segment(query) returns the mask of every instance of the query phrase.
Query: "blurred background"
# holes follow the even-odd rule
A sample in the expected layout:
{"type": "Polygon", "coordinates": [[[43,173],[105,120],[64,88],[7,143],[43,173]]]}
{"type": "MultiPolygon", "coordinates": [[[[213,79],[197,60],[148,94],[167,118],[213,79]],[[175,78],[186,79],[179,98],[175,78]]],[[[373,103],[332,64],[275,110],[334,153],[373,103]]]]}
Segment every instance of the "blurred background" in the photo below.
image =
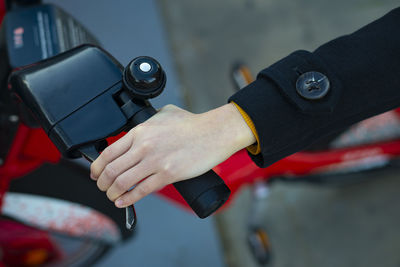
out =
{"type": "MultiPolygon", "coordinates": [[[[235,91],[229,73],[237,61],[245,62],[255,77],[259,71],[295,50],[302,49],[312,51],[322,44],[338,36],[350,33],[385,14],[400,4],[394,0],[355,0],[351,1],[305,0],[167,0],[113,0],[46,0],[65,9],[92,32],[109,52],[125,65],[135,56],[146,55],[155,57],[164,67],[168,76],[167,88],[163,94],[152,102],[157,107],[171,103],[198,113],[223,105],[235,91]]],[[[320,186],[315,184],[275,182],[269,190],[269,195],[263,202],[263,210],[259,215],[263,225],[268,232],[272,258],[268,266],[278,267],[291,266],[309,267],[352,266],[400,266],[399,195],[400,181],[398,172],[389,171],[384,173],[377,173],[373,179],[345,186],[320,186]]],[[[261,266],[250,251],[247,238],[249,218],[253,201],[251,188],[246,188],[241,191],[228,209],[206,220],[200,220],[158,195],[150,196],[136,205],[139,218],[139,225],[133,238],[116,248],[94,266],[100,267],[111,266],[212,266],[218,267],[261,266]]]]}

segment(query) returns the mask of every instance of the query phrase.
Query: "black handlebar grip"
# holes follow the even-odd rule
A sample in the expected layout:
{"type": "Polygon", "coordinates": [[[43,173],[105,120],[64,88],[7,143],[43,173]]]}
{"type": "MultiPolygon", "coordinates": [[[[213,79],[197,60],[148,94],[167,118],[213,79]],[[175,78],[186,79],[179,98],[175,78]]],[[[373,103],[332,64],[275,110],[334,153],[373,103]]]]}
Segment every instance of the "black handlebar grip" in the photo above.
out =
{"type": "Polygon", "coordinates": [[[187,180],[180,181],[173,184],[176,189],[182,196],[195,213],[201,218],[205,218],[209,216],[226,202],[229,197],[231,191],[220,177],[212,170],[211,170],[206,173],[197,177],[187,180]]]}

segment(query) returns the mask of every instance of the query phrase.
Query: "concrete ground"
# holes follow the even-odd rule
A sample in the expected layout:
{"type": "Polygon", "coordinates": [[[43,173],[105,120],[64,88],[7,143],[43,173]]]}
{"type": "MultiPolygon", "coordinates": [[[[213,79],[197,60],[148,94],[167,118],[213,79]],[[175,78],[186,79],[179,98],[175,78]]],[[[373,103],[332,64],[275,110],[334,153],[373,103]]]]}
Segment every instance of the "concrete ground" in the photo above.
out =
{"type": "MultiPolygon", "coordinates": [[[[222,105],[233,92],[228,74],[233,62],[240,60],[247,62],[254,74],[297,49],[313,50],[321,44],[333,38],[353,31],[384,14],[399,4],[396,0],[379,1],[375,0],[334,1],[322,0],[205,0],[199,1],[178,0],[160,1],[162,12],[179,79],[184,91],[185,101],[193,112],[200,112],[222,105]]],[[[272,186],[263,220],[269,232],[275,259],[270,266],[305,266],[309,267],[334,266],[384,266],[390,267],[400,266],[400,233],[398,225],[400,221],[400,212],[397,204],[400,200],[400,181],[398,172],[376,174],[375,179],[355,185],[342,187],[323,187],[297,183],[278,183],[272,186]]],[[[226,265],[231,267],[244,266],[257,266],[249,252],[245,241],[246,225],[251,202],[249,189],[245,189],[229,210],[217,216],[217,220],[224,249],[226,265]]]]}

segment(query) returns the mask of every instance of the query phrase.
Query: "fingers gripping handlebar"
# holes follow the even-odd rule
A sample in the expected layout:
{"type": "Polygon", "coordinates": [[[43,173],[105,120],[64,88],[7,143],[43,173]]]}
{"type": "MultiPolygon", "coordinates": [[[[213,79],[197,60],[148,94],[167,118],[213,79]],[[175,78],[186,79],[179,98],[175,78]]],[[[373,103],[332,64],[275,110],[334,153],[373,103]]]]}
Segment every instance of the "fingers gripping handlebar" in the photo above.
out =
{"type": "MultiPolygon", "coordinates": [[[[130,62],[125,69],[110,54],[98,47],[90,45],[84,45],[61,54],[57,56],[19,70],[12,73],[9,80],[9,86],[21,101],[21,108],[30,110],[34,115],[58,149],[66,156],[72,158],[80,157],[84,153],[88,157],[97,158],[99,144],[103,144],[106,138],[122,131],[126,131],[147,120],[156,112],[147,99],[158,96],[163,90],[166,82],[166,75],[157,61],[149,57],[139,57],[130,62]]],[[[197,215],[201,218],[205,218],[214,212],[228,199],[230,191],[221,178],[211,170],[199,177],[175,183],[174,186],[197,215]]]]}

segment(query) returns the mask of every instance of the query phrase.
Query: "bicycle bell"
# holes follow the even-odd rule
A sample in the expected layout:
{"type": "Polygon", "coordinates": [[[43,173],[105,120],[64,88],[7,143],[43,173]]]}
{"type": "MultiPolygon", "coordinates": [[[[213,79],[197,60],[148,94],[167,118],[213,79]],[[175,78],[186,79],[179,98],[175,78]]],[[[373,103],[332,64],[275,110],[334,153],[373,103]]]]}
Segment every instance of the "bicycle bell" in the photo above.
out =
{"type": "Polygon", "coordinates": [[[150,57],[145,56],[141,56],[134,59],[128,64],[124,71],[123,76],[123,86],[132,93],[134,97],[141,99],[146,99],[153,98],[159,95],[163,90],[165,86],[166,82],[166,77],[165,73],[158,62],[154,59],[150,57]]]}

